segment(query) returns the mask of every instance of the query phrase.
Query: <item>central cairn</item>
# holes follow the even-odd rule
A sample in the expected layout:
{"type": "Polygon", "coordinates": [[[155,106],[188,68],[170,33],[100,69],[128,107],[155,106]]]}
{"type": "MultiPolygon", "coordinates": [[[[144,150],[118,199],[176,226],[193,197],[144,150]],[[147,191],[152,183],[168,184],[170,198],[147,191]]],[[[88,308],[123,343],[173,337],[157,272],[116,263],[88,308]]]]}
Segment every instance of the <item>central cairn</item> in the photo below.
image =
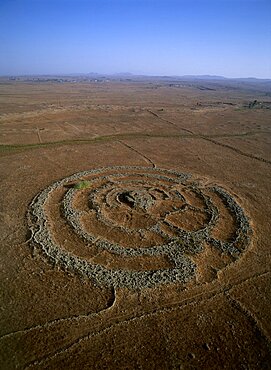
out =
{"type": "Polygon", "coordinates": [[[29,227],[32,234],[32,246],[42,252],[52,263],[79,273],[102,285],[135,289],[171,283],[187,283],[197,274],[196,256],[202,254],[206,248],[216,251],[216,255],[226,256],[230,262],[236,260],[248,245],[250,232],[249,222],[243,211],[230,194],[220,187],[216,186],[209,187],[194,181],[191,175],[163,169],[124,166],[97,169],[81,172],[54,183],[35,197],[29,207],[28,216],[29,227]],[[223,227],[222,211],[231,217],[233,226],[229,238],[219,238],[219,228],[223,227]]]}

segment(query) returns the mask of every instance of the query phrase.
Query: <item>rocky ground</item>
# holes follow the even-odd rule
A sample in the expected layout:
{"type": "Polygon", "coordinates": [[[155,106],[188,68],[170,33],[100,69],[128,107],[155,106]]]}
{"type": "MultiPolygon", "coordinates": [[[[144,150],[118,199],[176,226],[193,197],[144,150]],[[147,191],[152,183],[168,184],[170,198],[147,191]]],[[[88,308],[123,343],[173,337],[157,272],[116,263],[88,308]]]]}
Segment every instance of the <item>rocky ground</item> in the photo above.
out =
{"type": "Polygon", "coordinates": [[[142,81],[138,82],[68,83],[10,81],[0,80],[0,165],[1,245],[0,254],[1,272],[0,361],[2,369],[252,369],[269,368],[271,363],[270,341],[271,333],[269,304],[271,296],[270,269],[270,235],[271,125],[270,96],[259,87],[256,91],[249,86],[204,88],[202,81],[200,87],[142,81]]]}

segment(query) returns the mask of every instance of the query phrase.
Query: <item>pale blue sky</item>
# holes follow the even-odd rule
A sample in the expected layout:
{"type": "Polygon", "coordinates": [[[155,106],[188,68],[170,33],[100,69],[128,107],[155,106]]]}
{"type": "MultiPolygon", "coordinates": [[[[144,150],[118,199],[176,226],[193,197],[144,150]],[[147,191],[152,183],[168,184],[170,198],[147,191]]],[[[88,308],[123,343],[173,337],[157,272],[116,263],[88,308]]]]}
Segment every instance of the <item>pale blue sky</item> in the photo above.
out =
{"type": "Polygon", "coordinates": [[[61,74],[78,72],[83,73],[91,72],[108,73],[129,72],[133,73],[161,75],[210,74],[223,75],[229,77],[250,77],[271,78],[271,0],[265,0],[51,0],[0,0],[0,75],[9,74],[61,74]]]}

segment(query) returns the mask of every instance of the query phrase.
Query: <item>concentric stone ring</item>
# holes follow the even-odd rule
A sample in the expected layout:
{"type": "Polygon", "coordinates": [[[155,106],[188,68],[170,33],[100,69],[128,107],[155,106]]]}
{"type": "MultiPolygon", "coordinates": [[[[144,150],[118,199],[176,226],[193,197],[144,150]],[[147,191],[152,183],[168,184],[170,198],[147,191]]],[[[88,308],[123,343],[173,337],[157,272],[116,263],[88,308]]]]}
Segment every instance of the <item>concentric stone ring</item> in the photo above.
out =
{"type": "Polygon", "coordinates": [[[248,220],[242,209],[227,191],[217,186],[210,187],[194,181],[191,175],[168,170],[139,167],[122,166],[97,169],[81,172],[54,183],[36,196],[30,205],[28,213],[29,226],[32,233],[32,245],[46,255],[50,261],[63,267],[71,269],[91,279],[98,284],[117,287],[126,287],[135,289],[170,283],[186,283],[203,271],[202,258],[207,252],[214,255],[218,270],[238,258],[249,243],[251,231],[248,220]]]}

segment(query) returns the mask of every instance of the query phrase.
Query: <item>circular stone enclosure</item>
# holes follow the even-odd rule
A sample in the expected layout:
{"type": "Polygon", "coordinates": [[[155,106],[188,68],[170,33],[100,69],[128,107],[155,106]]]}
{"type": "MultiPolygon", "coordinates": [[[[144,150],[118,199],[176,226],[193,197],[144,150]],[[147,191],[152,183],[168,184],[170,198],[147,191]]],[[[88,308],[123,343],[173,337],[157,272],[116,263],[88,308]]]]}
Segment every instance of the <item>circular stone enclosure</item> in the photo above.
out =
{"type": "Polygon", "coordinates": [[[51,262],[79,273],[102,285],[135,289],[155,286],[159,284],[180,283],[184,284],[194,278],[204,282],[214,278],[214,273],[239,258],[250,242],[251,230],[248,219],[241,207],[227,191],[219,186],[209,186],[198,180],[194,181],[192,175],[164,169],[141,167],[122,166],[97,169],[77,173],[54,183],[36,196],[30,204],[28,212],[28,222],[32,237],[32,245],[43,253],[51,262]]]}

